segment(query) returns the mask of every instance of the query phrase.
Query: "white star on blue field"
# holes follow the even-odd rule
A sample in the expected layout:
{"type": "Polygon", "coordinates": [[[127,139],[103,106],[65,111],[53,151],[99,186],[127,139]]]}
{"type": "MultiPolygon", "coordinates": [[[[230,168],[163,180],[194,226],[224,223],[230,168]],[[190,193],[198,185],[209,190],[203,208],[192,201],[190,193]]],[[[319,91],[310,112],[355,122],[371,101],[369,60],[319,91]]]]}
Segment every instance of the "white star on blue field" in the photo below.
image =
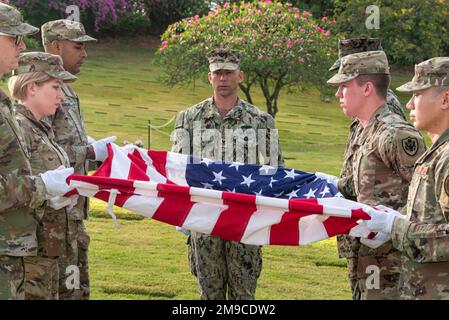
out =
{"type": "Polygon", "coordinates": [[[326,181],[318,178],[314,174],[292,169],[278,167],[250,165],[236,162],[228,162],[214,161],[207,159],[197,160],[190,156],[190,161],[187,165],[186,172],[186,179],[189,186],[225,191],[257,195],[287,199],[304,198],[309,199],[314,198],[337,197],[343,197],[334,186],[326,181]]]}

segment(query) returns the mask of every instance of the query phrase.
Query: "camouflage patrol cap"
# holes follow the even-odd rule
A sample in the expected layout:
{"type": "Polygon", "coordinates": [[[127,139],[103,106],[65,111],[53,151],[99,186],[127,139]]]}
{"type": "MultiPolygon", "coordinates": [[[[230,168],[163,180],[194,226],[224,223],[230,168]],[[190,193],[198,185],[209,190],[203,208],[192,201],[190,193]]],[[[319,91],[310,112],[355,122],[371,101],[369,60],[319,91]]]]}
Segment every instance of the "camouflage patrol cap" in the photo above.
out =
{"type": "Polygon", "coordinates": [[[449,86],[449,57],[435,57],[415,65],[415,75],[411,81],[395,89],[401,92],[411,92],[419,90],[426,89],[432,87],[449,86]]]}
{"type": "Polygon", "coordinates": [[[19,35],[29,35],[37,33],[39,29],[26,23],[22,23],[22,16],[18,10],[10,6],[0,2],[0,32],[5,34],[14,36],[19,35]]]}
{"type": "Polygon", "coordinates": [[[388,61],[386,55],[383,51],[368,51],[348,55],[342,58],[340,67],[338,73],[326,82],[332,84],[338,84],[346,82],[356,78],[360,75],[373,74],[389,74],[389,68],[388,61]]]}
{"type": "Polygon", "coordinates": [[[22,74],[38,72],[42,72],[54,78],[61,80],[65,82],[72,82],[77,79],[75,76],[68,72],[63,68],[63,62],[60,56],[47,53],[43,52],[28,52],[21,55],[19,61],[19,65],[17,69],[13,71],[13,76],[16,76],[22,74]]]}
{"type": "Polygon", "coordinates": [[[212,51],[207,54],[207,56],[209,63],[209,68],[211,72],[218,70],[237,70],[239,67],[240,58],[238,52],[230,49],[219,48],[212,51]]]}
{"type": "Polygon", "coordinates": [[[378,51],[382,50],[381,42],[379,38],[375,38],[359,37],[361,38],[356,38],[340,40],[338,43],[339,57],[328,71],[333,71],[337,70],[340,66],[340,62],[341,58],[350,54],[369,51],[378,51]]]}
{"type": "Polygon", "coordinates": [[[87,35],[84,28],[83,24],[79,22],[65,19],[50,21],[42,25],[41,29],[43,45],[48,44],[55,40],[70,40],[76,42],[96,42],[96,39],[87,35]]]}

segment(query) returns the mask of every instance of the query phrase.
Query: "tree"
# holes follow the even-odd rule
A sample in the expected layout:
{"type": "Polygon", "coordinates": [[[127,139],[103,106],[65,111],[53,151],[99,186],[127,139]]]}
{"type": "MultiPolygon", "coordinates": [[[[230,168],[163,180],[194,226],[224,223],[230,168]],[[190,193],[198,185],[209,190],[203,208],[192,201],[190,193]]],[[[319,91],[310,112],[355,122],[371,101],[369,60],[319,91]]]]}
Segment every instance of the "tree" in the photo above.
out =
{"type": "Polygon", "coordinates": [[[185,19],[169,26],[161,38],[162,42],[156,59],[163,68],[162,81],[171,86],[190,83],[207,73],[207,61],[205,56],[208,51],[221,46],[241,51],[241,67],[245,74],[245,81],[239,85],[248,101],[252,103],[251,90],[254,85],[259,85],[265,98],[268,113],[275,117],[278,111],[278,99],[282,89],[306,88],[312,85],[322,90],[329,75],[327,70],[334,61],[336,40],[329,29],[336,23],[325,18],[315,20],[310,12],[302,11],[288,3],[265,1],[266,2],[233,4],[226,3],[222,7],[218,6],[206,16],[201,17],[197,16],[185,19]]]}
{"type": "Polygon", "coordinates": [[[148,8],[148,13],[153,29],[153,33],[157,33],[159,35],[164,32],[169,25],[184,18],[196,15],[202,15],[208,13],[210,5],[210,0],[146,0],[148,8]]]}
{"type": "Polygon", "coordinates": [[[351,1],[339,0],[334,0],[334,11],[338,29],[342,37],[358,37],[363,34],[372,37],[379,37],[382,41],[382,46],[389,57],[390,62],[405,65],[417,63],[432,57],[446,55],[449,44],[448,30],[449,26],[449,2],[445,0],[424,1],[420,0],[355,0],[351,1]],[[376,5],[379,9],[379,18],[380,24],[379,29],[366,29],[365,22],[369,15],[365,13],[366,8],[371,5],[376,5]]]}

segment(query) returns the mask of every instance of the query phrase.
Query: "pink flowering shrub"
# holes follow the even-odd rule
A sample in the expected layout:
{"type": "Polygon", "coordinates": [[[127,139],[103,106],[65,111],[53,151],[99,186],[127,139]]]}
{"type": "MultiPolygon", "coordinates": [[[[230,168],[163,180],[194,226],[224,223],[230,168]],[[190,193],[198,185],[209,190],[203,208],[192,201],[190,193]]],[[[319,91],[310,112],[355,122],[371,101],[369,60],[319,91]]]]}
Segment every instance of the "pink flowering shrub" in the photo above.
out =
{"type": "Polygon", "coordinates": [[[65,11],[67,6],[74,5],[78,6],[80,10],[80,20],[90,32],[99,33],[109,33],[129,35],[148,33],[151,27],[157,32],[161,27],[165,29],[168,24],[193,14],[207,12],[208,4],[208,0],[50,0],[46,1],[38,0],[10,0],[10,3],[14,5],[22,11],[26,19],[31,23],[38,26],[47,21],[64,18],[68,17],[65,11]]]}
{"type": "Polygon", "coordinates": [[[163,66],[163,80],[169,85],[186,84],[208,73],[208,64],[205,55],[208,51],[221,46],[241,51],[241,67],[245,74],[245,80],[240,87],[248,99],[251,103],[251,89],[254,84],[259,85],[266,99],[267,111],[274,116],[278,111],[277,100],[282,89],[306,88],[312,85],[323,90],[329,75],[327,71],[336,58],[336,39],[332,32],[333,22],[326,18],[315,19],[310,12],[302,11],[288,3],[273,1],[263,1],[265,2],[233,4],[227,3],[202,17],[194,16],[170,25],[161,38],[162,42],[157,55],[159,64],[163,66]]]}
{"type": "Polygon", "coordinates": [[[89,19],[93,20],[93,25],[96,31],[100,30],[111,23],[116,22],[131,10],[140,9],[142,5],[142,1],[116,0],[50,0],[46,1],[34,0],[11,0],[10,2],[20,9],[27,17],[31,15],[31,22],[35,22],[34,15],[38,14],[48,18],[48,20],[63,18],[67,16],[65,12],[67,6],[74,5],[78,6],[80,10],[80,19],[82,23],[89,19]]]}

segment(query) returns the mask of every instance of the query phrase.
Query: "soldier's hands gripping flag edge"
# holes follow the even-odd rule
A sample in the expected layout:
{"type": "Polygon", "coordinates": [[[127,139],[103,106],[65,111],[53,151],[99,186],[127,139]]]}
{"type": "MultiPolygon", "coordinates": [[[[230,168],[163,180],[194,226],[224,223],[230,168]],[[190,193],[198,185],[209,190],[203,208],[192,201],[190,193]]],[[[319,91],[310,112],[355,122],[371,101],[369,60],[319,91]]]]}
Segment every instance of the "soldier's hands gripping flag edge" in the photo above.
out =
{"type": "Polygon", "coordinates": [[[92,176],[72,175],[67,179],[80,195],[94,197],[153,219],[189,230],[209,234],[226,239],[254,245],[301,245],[323,240],[336,235],[348,233],[368,237],[369,231],[357,222],[371,218],[363,209],[365,205],[341,197],[333,185],[313,174],[285,168],[278,168],[269,174],[265,174],[266,166],[247,165],[239,163],[223,163],[170,152],[146,150],[132,145],[121,147],[114,144],[108,144],[108,157],[92,176]],[[228,191],[229,186],[235,187],[228,191]]]}

